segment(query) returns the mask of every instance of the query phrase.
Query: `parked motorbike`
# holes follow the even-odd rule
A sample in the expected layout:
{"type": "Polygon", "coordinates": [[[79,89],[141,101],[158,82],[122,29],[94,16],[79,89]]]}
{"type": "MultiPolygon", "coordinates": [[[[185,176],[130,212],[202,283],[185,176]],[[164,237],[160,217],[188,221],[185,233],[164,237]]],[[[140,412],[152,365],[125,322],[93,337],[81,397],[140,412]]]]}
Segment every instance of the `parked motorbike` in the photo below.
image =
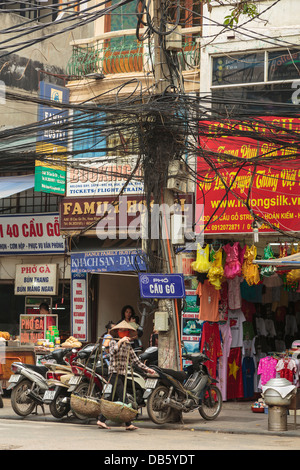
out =
{"type": "MultiPolygon", "coordinates": [[[[51,389],[51,381],[48,382],[48,378],[47,375],[50,369],[45,364],[39,365],[35,365],[18,362],[15,362],[10,366],[13,373],[9,379],[9,384],[6,390],[11,390],[11,404],[15,413],[21,416],[27,416],[33,412],[39,406],[41,406],[44,413],[44,405],[46,402],[44,399],[46,392],[54,392],[56,390],[51,389]]],[[[68,365],[64,359],[65,356],[73,350],[69,349],[62,350],[58,349],[46,356],[44,356],[44,361],[52,361],[61,367],[68,365]]],[[[51,404],[57,395],[53,393],[51,404]]],[[[57,372],[56,378],[64,373],[57,372]]],[[[49,364],[53,365],[51,362],[49,364]]]]}
{"type": "Polygon", "coordinates": [[[146,390],[143,397],[147,402],[147,409],[150,419],[157,424],[163,424],[168,422],[171,416],[172,410],[176,410],[180,412],[190,412],[197,409],[202,417],[206,420],[215,420],[220,413],[222,406],[222,396],[218,387],[216,386],[217,380],[211,377],[205,364],[209,359],[203,352],[199,353],[185,354],[185,358],[193,363],[188,366],[186,371],[177,371],[169,369],[163,369],[156,366],[151,366],[157,373],[155,377],[153,375],[147,379],[145,386],[146,390]]]}
{"type": "MultiPolygon", "coordinates": [[[[111,385],[106,383],[109,379],[108,367],[109,365],[109,354],[104,350],[98,350],[101,346],[92,344],[79,351],[72,365],[72,370],[74,375],[69,382],[69,392],[82,396],[87,396],[88,390],[90,396],[97,398],[101,398],[105,388],[104,398],[110,397],[111,393],[111,385]],[[96,359],[96,365],[93,363],[96,359]]],[[[127,397],[129,402],[138,406],[139,408],[145,406],[145,402],[143,397],[147,375],[143,369],[133,366],[133,377],[134,385],[132,381],[131,371],[128,372],[127,389],[127,397]]],[[[146,349],[139,357],[141,361],[148,365],[152,363],[151,361],[157,362],[158,350],[154,347],[146,349]]],[[[86,419],[86,416],[80,414],[75,410],[71,410],[78,419],[86,419]]]]}

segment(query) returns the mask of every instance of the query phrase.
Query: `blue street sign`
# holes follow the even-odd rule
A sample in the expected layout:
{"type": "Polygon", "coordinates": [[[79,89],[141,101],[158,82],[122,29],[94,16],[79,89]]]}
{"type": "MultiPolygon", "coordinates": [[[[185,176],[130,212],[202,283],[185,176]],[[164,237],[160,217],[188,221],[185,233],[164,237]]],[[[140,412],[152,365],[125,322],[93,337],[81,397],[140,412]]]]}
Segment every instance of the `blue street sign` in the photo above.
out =
{"type": "Polygon", "coordinates": [[[167,299],[173,298],[173,299],[185,297],[185,292],[184,279],[183,274],[139,274],[140,294],[142,298],[162,298],[167,299]]]}

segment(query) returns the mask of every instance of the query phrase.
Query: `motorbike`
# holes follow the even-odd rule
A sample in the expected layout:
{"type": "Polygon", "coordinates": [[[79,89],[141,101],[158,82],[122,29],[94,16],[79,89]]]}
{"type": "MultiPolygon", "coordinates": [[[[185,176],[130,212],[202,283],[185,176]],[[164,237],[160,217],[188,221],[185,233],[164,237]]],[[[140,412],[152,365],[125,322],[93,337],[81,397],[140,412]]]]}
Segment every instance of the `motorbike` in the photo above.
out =
{"type": "Polygon", "coordinates": [[[197,409],[202,417],[206,420],[213,420],[217,418],[221,411],[222,407],[222,396],[218,387],[216,386],[217,380],[211,377],[205,364],[209,359],[204,352],[197,353],[185,354],[184,358],[193,363],[187,367],[185,371],[177,371],[169,369],[163,369],[156,366],[151,366],[156,372],[155,376],[148,376],[145,386],[146,389],[143,397],[147,402],[147,411],[150,418],[155,424],[165,424],[171,419],[172,410],[176,410],[180,412],[190,412],[197,409]]]}
{"type": "MultiPolygon", "coordinates": [[[[91,344],[80,350],[72,365],[72,371],[74,375],[69,382],[69,392],[82,396],[87,396],[88,390],[90,395],[96,398],[109,398],[111,394],[111,386],[108,382],[109,378],[108,368],[109,364],[109,354],[103,349],[97,352],[97,349],[102,346],[91,344]],[[96,359],[96,364],[93,363],[96,359]]],[[[133,368],[133,379],[134,383],[132,383],[131,370],[128,374],[127,387],[127,394],[128,402],[139,408],[145,406],[145,402],[143,398],[147,376],[143,370],[135,366],[133,368]]],[[[139,356],[140,360],[148,365],[153,361],[157,363],[158,350],[155,346],[147,349],[139,356]]],[[[78,419],[86,419],[86,416],[80,414],[75,410],[71,410],[78,419]]],[[[136,352],[140,353],[139,348],[136,352]]]]}
{"type": "MultiPolygon", "coordinates": [[[[60,383],[53,384],[49,377],[54,378],[53,372],[49,374],[49,367],[45,364],[37,365],[27,364],[19,362],[14,362],[11,366],[12,374],[8,381],[9,383],[7,390],[11,390],[11,404],[15,413],[21,416],[28,416],[40,405],[44,413],[44,404],[48,402],[43,398],[47,397],[47,393],[52,392],[50,405],[57,396],[56,392],[59,390],[52,390],[62,384],[60,383]]],[[[54,350],[50,355],[44,356],[44,361],[52,361],[53,363],[49,362],[50,366],[59,366],[60,371],[56,371],[55,380],[70,371],[70,367],[64,370],[61,369],[69,365],[63,358],[73,351],[70,349],[60,350],[54,350]]],[[[51,409],[54,409],[52,404],[51,409]]]]}

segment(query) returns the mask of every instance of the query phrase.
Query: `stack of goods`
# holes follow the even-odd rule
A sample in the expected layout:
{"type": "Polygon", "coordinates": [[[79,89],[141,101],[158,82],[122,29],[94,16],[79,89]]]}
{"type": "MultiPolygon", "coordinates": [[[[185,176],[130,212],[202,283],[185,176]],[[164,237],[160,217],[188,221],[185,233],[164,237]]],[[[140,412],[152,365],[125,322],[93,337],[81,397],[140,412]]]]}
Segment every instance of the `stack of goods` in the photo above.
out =
{"type": "Polygon", "coordinates": [[[65,342],[61,344],[62,347],[67,348],[80,348],[82,345],[82,343],[77,340],[77,339],[72,336],[70,336],[65,342]]]}

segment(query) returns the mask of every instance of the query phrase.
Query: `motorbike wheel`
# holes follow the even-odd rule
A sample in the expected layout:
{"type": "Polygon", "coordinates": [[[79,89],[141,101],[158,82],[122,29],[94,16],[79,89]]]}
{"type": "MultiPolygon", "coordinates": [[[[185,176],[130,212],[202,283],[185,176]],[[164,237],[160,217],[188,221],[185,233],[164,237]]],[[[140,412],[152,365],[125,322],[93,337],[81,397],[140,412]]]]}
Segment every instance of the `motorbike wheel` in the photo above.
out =
{"type": "Polygon", "coordinates": [[[56,398],[56,399],[51,402],[49,406],[50,411],[53,417],[60,419],[66,415],[67,415],[70,410],[70,403],[62,403],[63,397],[64,399],[66,395],[63,393],[59,393],[56,398]]]}
{"type": "Polygon", "coordinates": [[[199,410],[200,415],[206,420],[213,420],[217,418],[221,411],[222,407],[222,396],[220,391],[217,386],[211,385],[206,391],[203,399],[202,404],[199,410]]]}
{"type": "Polygon", "coordinates": [[[27,396],[27,392],[31,389],[32,383],[28,380],[23,380],[13,388],[11,394],[11,404],[14,412],[20,416],[27,416],[32,413],[35,407],[35,404],[32,399],[27,396]]]}
{"type": "Polygon", "coordinates": [[[147,411],[150,418],[154,423],[159,424],[163,424],[167,423],[170,418],[172,410],[170,407],[162,407],[162,401],[168,396],[169,392],[168,388],[164,386],[158,386],[151,394],[147,400],[147,411]]]}

